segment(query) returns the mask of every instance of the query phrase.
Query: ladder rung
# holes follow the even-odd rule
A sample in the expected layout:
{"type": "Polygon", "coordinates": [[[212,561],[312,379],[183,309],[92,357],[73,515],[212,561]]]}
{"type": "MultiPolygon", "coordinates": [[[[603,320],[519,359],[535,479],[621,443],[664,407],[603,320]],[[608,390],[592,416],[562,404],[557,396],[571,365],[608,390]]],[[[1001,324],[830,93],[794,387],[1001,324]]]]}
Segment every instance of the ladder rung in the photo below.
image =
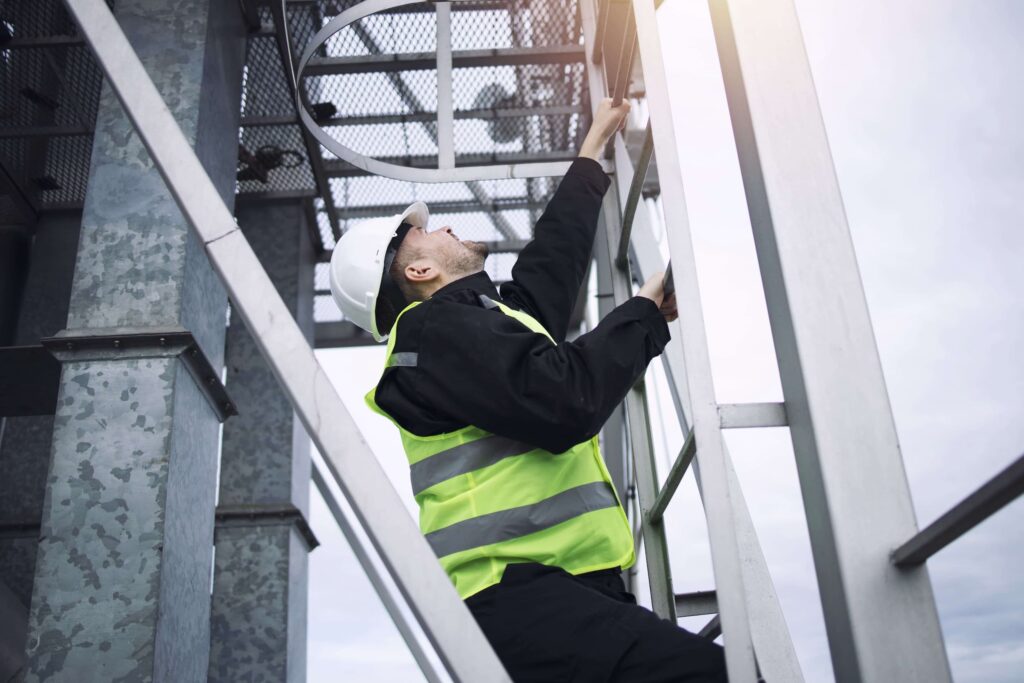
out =
{"type": "Polygon", "coordinates": [[[619,241],[615,262],[618,267],[622,268],[626,266],[630,240],[633,224],[647,173],[653,153],[653,138],[650,122],[648,122],[640,155],[634,173],[626,200],[622,220],[622,230],[619,241]]]}
{"type": "Polygon", "coordinates": [[[696,452],[694,430],[691,429],[681,450],[668,475],[664,484],[648,514],[649,519],[651,523],[657,523],[661,521],[665,510],[687,470],[696,452]]]}
{"type": "Polygon", "coordinates": [[[713,589],[708,591],[700,591],[675,595],[676,614],[677,618],[714,614],[717,615],[718,611],[716,592],[713,589]]]}
{"type": "Polygon", "coordinates": [[[784,403],[748,403],[744,404],[719,404],[720,427],[724,429],[778,427],[788,426],[788,420],[784,403]]]}
{"type": "Polygon", "coordinates": [[[700,636],[712,640],[721,635],[721,629],[720,616],[716,614],[701,630],[698,634],[700,636]]]}

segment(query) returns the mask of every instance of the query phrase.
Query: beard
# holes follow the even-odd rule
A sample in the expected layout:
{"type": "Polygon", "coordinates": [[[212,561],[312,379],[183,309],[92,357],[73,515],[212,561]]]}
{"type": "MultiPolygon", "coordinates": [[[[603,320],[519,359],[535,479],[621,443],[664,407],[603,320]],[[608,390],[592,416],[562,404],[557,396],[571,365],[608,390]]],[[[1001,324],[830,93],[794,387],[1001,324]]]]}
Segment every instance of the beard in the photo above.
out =
{"type": "Polygon", "coordinates": [[[479,272],[483,269],[485,260],[489,253],[489,248],[486,243],[467,240],[459,242],[460,248],[450,253],[446,270],[451,274],[459,277],[479,272]]]}

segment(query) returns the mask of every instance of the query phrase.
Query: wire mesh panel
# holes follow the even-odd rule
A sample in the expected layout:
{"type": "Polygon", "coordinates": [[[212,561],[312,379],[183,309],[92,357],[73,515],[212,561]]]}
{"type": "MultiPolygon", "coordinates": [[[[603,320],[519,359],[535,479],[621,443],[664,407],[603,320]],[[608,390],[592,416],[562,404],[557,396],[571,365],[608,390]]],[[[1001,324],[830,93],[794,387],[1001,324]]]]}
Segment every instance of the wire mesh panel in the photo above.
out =
{"type": "MultiPolygon", "coordinates": [[[[451,4],[452,78],[456,165],[573,158],[590,117],[578,3],[549,0],[485,0],[451,4]]],[[[362,18],[331,36],[316,53],[302,82],[314,119],[329,135],[357,153],[396,164],[432,168],[438,163],[436,32],[436,11],[432,4],[414,4],[362,18]]],[[[431,229],[449,226],[461,238],[488,242],[493,250],[484,268],[498,282],[509,280],[519,250],[532,237],[533,226],[557,185],[558,178],[505,179],[468,182],[415,183],[367,174],[324,151],[330,186],[342,233],[361,220],[397,214],[413,201],[426,201],[431,208],[431,229]]],[[[319,265],[316,280],[315,318],[322,323],[343,319],[330,297],[326,264],[319,265]]],[[[319,2],[324,23],[356,2],[319,2]]],[[[333,247],[324,205],[317,200],[318,227],[328,249],[333,247]]],[[[300,51],[303,47],[293,35],[293,43],[300,51]]]]}
{"type": "Polygon", "coordinates": [[[10,2],[0,5],[0,162],[15,190],[35,211],[81,205],[84,198],[102,75],[91,53],[77,34],[77,29],[59,0],[39,0],[35,2],[10,2]]]}
{"type": "MultiPolygon", "coordinates": [[[[432,227],[450,225],[461,237],[490,242],[498,252],[488,258],[487,269],[496,280],[508,280],[516,252],[532,235],[532,227],[558,180],[543,178],[419,184],[368,175],[313,144],[320,158],[311,159],[282,61],[274,15],[269,4],[258,7],[258,26],[250,26],[242,87],[237,192],[252,197],[305,197],[311,200],[321,247],[329,252],[336,242],[327,209],[335,210],[341,232],[357,221],[396,213],[414,200],[426,201],[432,208],[432,227]],[[326,187],[317,184],[313,163],[322,163],[330,179],[326,187]]],[[[577,0],[481,0],[451,4],[455,156],[457,165],[572,159],[589,117],[577,0]]],[[[0,163],[34,210],[80,207],[84,203],[102,73],[60,0],[36,0],[0,3],[0,163]]],[[[330,37],[317,54],[328,66],[300,82],[304,101],[326,131],[360,154],[421,167],[436,167],[438,159],[437,13],[434,3],[419,3],[364,17],[330,37]]],[[[360,3],[355,0],[318,0],[286,3],[286,20],[293,59],[299,56],[315,33],[332,17],[360,3]]],[[[339,316],[323,282],[316,300],[318,321],[339,316]]]]}

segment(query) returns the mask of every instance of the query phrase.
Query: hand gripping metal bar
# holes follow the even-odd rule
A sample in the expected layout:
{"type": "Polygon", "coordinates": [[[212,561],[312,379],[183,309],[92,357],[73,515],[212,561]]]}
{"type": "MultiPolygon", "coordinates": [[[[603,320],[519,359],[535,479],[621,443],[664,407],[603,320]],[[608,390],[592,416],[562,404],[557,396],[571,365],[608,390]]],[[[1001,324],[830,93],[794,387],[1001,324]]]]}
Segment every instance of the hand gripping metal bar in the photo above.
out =
{"type": "Polygon", "coordinates": [[[206,247],[207,253],[259,348],[313,440],[370,539],[451,676],[462,682],[511,680],[457,593],[368,447],[304,337],[156,89],[135,52],[103,0],[66,0],[67,6],[91,46],[110,83],[182,211],[206,247]]]}

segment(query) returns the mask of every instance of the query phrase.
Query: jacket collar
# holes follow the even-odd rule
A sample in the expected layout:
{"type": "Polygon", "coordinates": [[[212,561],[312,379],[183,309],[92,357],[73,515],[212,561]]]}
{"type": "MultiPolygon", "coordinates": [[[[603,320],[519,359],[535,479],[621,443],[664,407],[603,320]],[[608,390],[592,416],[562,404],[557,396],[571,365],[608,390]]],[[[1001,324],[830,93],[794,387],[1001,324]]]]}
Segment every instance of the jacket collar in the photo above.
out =
{"type": "Polygon", "coordinates": [[[435,292],[430,298],[438,298],[468,289],[478,293],[484,294],[496,300],[500,299],[497,289],[488,275],[484,270],[468,275],[449,283],[435,292]]]}

